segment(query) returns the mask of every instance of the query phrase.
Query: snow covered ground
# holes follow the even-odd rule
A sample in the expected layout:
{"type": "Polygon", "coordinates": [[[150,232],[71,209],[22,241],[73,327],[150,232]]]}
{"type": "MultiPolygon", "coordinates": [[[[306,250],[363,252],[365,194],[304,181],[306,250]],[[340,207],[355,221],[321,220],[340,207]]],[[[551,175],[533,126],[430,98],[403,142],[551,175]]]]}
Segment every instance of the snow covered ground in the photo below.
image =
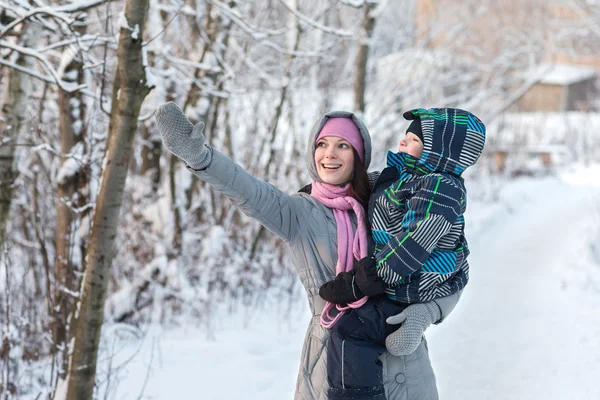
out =
{"type": "MultiPolygon", "coordinates": [[[[600,167],[573,170],[558,177],[525,178],[505,185],[496,204],[470,202],[467,219],[470,248],[471,280],[456,310],[442,325],[431,327],[427,333],[431,358],[436,372],[441,399],[600,399],[600,260],[594,262],[590,243],[600,241],[600,167]]],[[[136,338],[119,327],[106,327],[105,339],[115,355],[101,363],[100,373],[112,370],[110,380],[101,382],[102,393],[109,387],[107,399],[248,399],[277,400],[292,399],[300,354],[309,313],[303,298],[286,313],[283,306],[276,302],[264,309],[248,311],[218,318],[210,329],[189,326],[167,331],[155,327],[142,338],[136,338]]]]}

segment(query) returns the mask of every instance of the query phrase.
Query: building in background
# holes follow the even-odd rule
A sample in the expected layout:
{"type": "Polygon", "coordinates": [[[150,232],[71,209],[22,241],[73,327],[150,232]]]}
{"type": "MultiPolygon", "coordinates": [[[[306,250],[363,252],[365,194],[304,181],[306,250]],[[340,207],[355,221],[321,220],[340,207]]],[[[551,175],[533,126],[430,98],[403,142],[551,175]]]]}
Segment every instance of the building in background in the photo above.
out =
{"type": "Polygon", "coordinates": [[[598,74],[595,68],[591,67],[572,64],[542,64],[535,73],[541,76],[540,80],[528,90],[518,103],[516,109],[523,112],[544,111],[550,112],[583,111],[595,110],[594,103],[598,96],[598,74]]]}
{"type": "Polygon", "coordinates": [[[521,85],[537,75],[542,79],[534,85],[510,108],[510,112],[533,112],[596,111],[600,109],[600,6],[593,2],[582,0],[574,0],[551,2],[539,0],[510,0],[492,3],[473,0],[465,0],[458,2],[451,0],[415,0],[415,21],[414,46],[430,49],[451,48],[454,59],[460,59],[461,55],[476,60],[481,63],[493,62],[489,76],[482,75],[481,79],[489,79],[497,73],[496,79],[506,75],[510,93],[518,91],[521,85]],[[504,62],[496,57],[500,54],[508,59],[504,62]],[[520,83],[514,79],[515,75],[523,77],[520,83]]]}

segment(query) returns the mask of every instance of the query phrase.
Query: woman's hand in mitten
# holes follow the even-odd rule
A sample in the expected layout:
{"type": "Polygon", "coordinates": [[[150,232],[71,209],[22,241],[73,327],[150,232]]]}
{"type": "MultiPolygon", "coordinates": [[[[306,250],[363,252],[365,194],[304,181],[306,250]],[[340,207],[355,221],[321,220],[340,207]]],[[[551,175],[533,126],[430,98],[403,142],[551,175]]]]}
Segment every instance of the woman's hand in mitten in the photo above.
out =
{"type": "Polygon", "coordinates": [[[375,257],[371,256],[367,256],[358,261],[357,265],[355,267],[356,275],[355,282],[365,296],[374,296],[383,294],[386,286],[385,282],[378,276],[375,257]]]}
{"type": "Polygon", "coordinates": [[[205,137],[203,133],[204,126],[204,122],[200,122],[194,126],[188,119],[180,108],[174,102],[168,102],[159,107],[156,113],[156,122],[164,143],[167,149],[176,156],[184,161],[187,165],[193,169],[203,169],[210,163],[211,155],[210,150],[204,145],[205,141],[205,137]]]}
{"type": "Polygon", "coordinates": [[[364,295],[356,285],[354,282],[354,272],[340,272],[335,278],[335,279],[322,285],[319,291],[319,295],[325,300],[335,304],[344,305],[364,297],[364,295]]]}
{"type": "Polygon", "coordinates": [[[386,322],[391,325],[396,325],[401,324],[397,330],[386,337],[386,347],[391,354],[396,356],[407,355],[415,351],[421,343],[424,332],[431,324],[437,322],[441,317],[441,311],[439,306],[433,301],[426,303],[418,303],[409,306],[399,314],[387,318],[386,322]]]}

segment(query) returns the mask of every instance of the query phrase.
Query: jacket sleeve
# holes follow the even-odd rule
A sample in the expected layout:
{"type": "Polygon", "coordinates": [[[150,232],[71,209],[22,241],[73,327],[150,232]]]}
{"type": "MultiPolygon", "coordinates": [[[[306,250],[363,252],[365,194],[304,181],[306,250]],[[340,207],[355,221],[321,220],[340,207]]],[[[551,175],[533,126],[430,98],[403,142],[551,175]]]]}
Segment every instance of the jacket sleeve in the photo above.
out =
{"type": "Polygon", "coordinates": [[[460,299],[464,289],[451,295],[433,300],[433,302],[437,304],[440,309],[441,313],[441,319],[433,323],[438,324],[444,321],[448,315],[452,312],[460,299]]]}
{"type": "Polygon", "coordinates": [[[464,202],[464,192],[458,187],[452,184],[440,175],[431,175],[423,178],[415,187],[415,192],[407,202],[407,211],[401,222],[396,235],[391,237],[381,251],[376,254],[378,274],[387,284],[392,285],[402,283],[402,278],[410,275],[421,268],[442,237],[449,232],[453,224],[462,213],[464,202]]]}
{"type": "Polygon", "coordinates": [[[301,197],[287,195],[272,185],[258,179],[249,174],[240,166],[224,155],[211,147],[212,157],[209,165],[204,170],[195,170],[188,167],[198,178],[210,184],[216,190],[228,197],[231,202],[245,214],[257,220],[269,230],[288,243],[293,240],[298,228],[299,214],[303,210],[301,197]]]}

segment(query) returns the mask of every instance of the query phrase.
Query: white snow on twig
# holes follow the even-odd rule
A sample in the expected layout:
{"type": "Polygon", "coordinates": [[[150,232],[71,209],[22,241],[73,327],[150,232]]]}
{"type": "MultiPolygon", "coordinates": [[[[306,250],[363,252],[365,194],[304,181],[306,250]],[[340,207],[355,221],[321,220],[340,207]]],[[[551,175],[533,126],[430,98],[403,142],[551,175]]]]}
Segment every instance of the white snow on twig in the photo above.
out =
{"type": "Polygon", "coordinates": [[[70,177],[71,178],[77,174],[81,170],[81,165],[78,161],[73,158],[69,158],[63,163],[58,172],[56,179],[58,184],[61,185],[68,181],[70,177]]]}

